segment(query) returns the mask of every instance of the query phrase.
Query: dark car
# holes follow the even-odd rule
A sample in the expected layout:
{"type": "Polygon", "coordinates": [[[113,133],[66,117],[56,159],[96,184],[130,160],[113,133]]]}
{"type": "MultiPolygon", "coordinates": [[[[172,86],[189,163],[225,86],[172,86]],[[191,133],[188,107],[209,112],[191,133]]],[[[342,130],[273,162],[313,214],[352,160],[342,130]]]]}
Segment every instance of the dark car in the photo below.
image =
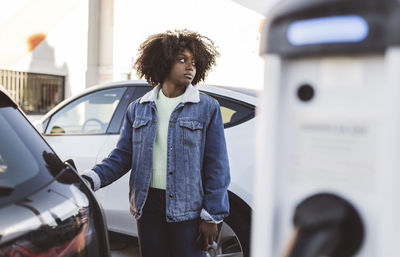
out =
{"type": "Polygon", "coordinates": [[[31,256],[49,257],[60,256],[110,256],[110,253],[104,217],[102,211],[91,190],[82,180],[73,167],[73,162],[62,162],[41,136],[30,123],[15,103],[0,85],[0,256],[31,256]]]}

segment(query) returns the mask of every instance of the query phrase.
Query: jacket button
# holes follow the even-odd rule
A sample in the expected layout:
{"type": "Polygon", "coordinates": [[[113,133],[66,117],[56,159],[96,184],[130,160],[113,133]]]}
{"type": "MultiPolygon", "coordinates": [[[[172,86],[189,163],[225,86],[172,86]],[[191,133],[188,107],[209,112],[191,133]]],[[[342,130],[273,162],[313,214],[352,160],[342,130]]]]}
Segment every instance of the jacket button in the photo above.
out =
{"type": "Polygon", "coordinates": [[[169,194],[169,197],[172,198],[173,198],[173,194],[169,194]]]}
{"type": "Polygon", "coordinates": [[[173,171],[171,171],[170,170],[169,175],[173,175],[173,171]]]}

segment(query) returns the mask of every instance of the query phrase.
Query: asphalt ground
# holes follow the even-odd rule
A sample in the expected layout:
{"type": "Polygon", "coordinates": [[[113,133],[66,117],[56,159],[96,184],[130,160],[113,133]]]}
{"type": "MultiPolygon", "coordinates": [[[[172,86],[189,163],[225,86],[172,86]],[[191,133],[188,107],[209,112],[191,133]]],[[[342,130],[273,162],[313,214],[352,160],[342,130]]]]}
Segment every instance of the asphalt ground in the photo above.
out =
{"type": "Polygon", "coordinates": [[[114,233],[110,232],[109,235],[111,254],[112,257],[140,257],[138,243],[138,239],[134,237],[131,237],[124,235],[114,233]]]}

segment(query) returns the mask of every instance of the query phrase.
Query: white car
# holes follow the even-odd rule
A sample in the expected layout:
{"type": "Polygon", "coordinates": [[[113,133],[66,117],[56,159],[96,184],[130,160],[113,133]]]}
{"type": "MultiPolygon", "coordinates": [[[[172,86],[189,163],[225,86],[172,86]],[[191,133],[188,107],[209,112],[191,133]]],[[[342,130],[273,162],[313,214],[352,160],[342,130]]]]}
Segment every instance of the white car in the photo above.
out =
{"type": "MultiPolygon", "coordinates": [[[[91,168],[109,154],[116,144],[128,104],[153,88],[143,81],[123,81],[89,88],[80,94],[65,100],[44,116],[36,126],[56,152],[63,159],[73,159],[79,171],[91,168]]],[[[230,214],[221,227],[218,242],[209,247],[208,256],[249,256],[252,203],[252,191],[254,167],[254,158],[255,126],[256,122],[255,111],[257,98],[254,90],[204,85],[197,85],[200,91],[213,97],[219,101],[223,118],[231,171],[231,183],[229,188],[230,214]]],[[[108,186],[96,191],[96,197],[102,205],[105,213],[109,231],[130,235],[137,236],[136,223],[129,212],[128,191],[129,173],[108,186]]]]}

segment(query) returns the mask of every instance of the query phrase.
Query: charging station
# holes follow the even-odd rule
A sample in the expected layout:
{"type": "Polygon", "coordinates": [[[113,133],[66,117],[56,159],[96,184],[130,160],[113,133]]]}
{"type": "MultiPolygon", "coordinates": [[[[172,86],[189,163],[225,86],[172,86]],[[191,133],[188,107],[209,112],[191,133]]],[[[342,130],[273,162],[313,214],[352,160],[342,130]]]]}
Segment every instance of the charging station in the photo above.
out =
{"type": "Polygon", "coordinates": [[[252,245],[251,252],[253,257],[315,257],[319,256],[342,257],[400,257],[400,142],[400,0],[296,0],[280,2],[267,17],[267,21],[264,25],[260,51],[265,61],[265,83],[259,111],[260,119],[257,135],[257,169],[255,177],[255,205],[252,224],[252,245]]]}

